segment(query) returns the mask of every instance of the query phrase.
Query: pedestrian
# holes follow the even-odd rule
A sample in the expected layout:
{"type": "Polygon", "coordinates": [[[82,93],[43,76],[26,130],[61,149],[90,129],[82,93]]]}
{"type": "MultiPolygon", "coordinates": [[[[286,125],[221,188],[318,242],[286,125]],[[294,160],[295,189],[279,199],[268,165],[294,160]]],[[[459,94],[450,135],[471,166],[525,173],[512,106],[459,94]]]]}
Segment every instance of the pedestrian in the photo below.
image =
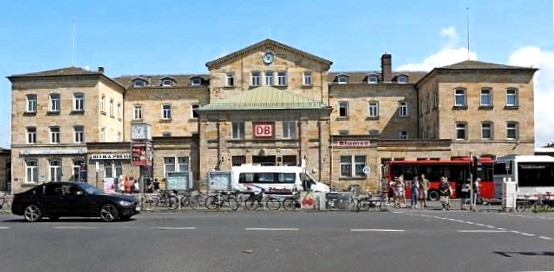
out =
{"type": "Polygon", "coordinates": [[[424,173],[422,173],[419,180],[420,186],[420,190],[421,194],[419,196],[423,203],[423,207],[427,207],[427,205],[428,191],[430,187],[430,183],[428,179],[426,177],[424,173]]]}
{"type": "Polygon", "coordinates": [[[131,181],[135,178],[131,177],[126,177],[124,180],[124,185],[125,191],[126,193],[131,194],[132,192],[132,186],[133,182],[131,181]]]}
{"type": "Polygon", "coordinates": [[[133,187],[133,193],[140,193],[140,189],[139,182],[138,180],[134,180],[133,187]]]}
{"type": "Polygon", "coordinates": [[[480,194],[481,184],[481,178],[477,178],[474,183],[473,185],[474,185],[473,191],[474,197],[474,203],[479,204],[484,204],[483,199],[482,199],[480,194]]]}
{"type": "Polygon", "coordinates": [[[441,181],[439,185],[439,191],[440,199],[442,207],[442,210],[450,210],[450,204],[449,200],[452,193],[452,188],[447,178],[443,176],[442,175],[441,180],[441,181]]]}
{"type": "Polygon", "coordinates": [[[153,186],[154,186],[151,178],[147,178],[146,183],[146,189],[147,187],[146,192],[148,193],[152,193],[154,189],[153,190],[153,186]]]}
{"type": "MultiPolygon", "coordinates": [[[[124,180],[120,178],[118,181],[118,190],[122,195],[125,191],[125,189],[124,180]]],[[[126,179],[126,178],[127,177],[123,178],[126,179]]]]}
{"type": "Polygon", "coordinates": [[[417,209],[418,207],[418,198],[420,186],[417,175],[415,175],[411,183],[411,206],[413,209],[417,209]]]}
{"type": "Polygon", "coordinates": [[[469,201],[470,195],[470,189],[471,187],[469,183],[468,182],[464,182],[460,187],[461,208],[461,210],[467,210],[467,205],[469,201]]]}
{"type": "Polygon", "coordinates": [[[397,179],[394,185],[395,195],[395,207],[397,208],[402,207],[406,207],[406,203],[405,194],[404,189],[405,191],[405,184],[403,175],[401,174],[397,179]]]}
{"type": "Polygon", "coordinates": [[[154,180],[153,186],[154,190],[154,192],[158,192],[158,191],[160,188],[160,183],[156,177],[154,180]]]}

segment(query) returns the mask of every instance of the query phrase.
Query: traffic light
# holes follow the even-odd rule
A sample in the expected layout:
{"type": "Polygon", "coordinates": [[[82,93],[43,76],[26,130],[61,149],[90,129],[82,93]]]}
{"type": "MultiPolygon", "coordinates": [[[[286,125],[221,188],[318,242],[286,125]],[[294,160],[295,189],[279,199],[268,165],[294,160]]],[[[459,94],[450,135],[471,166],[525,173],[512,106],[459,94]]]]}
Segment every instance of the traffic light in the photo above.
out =
{"type": "Polygon", "coordinates": [[[474,177],[474,178],[481,177],[482,175],[483,169],[481,161],[479,156],[472,156],[471,160],[472,170],[474,177]]]}

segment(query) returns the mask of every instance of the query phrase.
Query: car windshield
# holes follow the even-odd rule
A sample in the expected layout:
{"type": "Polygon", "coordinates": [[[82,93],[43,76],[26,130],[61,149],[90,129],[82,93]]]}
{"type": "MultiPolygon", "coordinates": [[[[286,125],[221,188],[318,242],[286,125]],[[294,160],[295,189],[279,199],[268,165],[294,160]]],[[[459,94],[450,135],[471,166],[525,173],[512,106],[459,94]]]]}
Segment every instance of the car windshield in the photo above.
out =
{"type": "Polygon", "coordinates": [[[79,185],[87,194],[95,195],[99,195],[104,193],[100,190],[94,186],[91,185],[87,183],[83,183],[79,185]]]}

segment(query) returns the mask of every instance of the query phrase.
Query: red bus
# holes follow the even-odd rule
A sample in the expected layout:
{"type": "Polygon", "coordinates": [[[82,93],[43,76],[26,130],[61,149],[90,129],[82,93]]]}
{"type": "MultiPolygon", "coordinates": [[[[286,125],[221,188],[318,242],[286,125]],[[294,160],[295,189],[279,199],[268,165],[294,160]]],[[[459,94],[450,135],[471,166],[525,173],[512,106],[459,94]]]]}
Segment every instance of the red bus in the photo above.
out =
{"type": "MultiPolygon", "coordinates": [[[[431,184],[428,194],[429,200],[439,200],[438,188],[441,176],[447,177],[454,191],[454,197],[460,194],[461,185],[464,180],[469,180],[471,172],[474,180],[478,177],[481,178],[480,192],[482,198],[494,198],[493,167],[493,160],[486,157],[480,158],[474,157],[474,159],[464,158],[449,160],[427,160],[405,161],[387,161],[385,165],[384,176],[388,185],[394,178],[403,174],[407,186],[416,174],[418,177],[423,173],[431,184]]],[[[408,187],[406,189],[406,196],[409,200],[411,193],[408,187]]]]}

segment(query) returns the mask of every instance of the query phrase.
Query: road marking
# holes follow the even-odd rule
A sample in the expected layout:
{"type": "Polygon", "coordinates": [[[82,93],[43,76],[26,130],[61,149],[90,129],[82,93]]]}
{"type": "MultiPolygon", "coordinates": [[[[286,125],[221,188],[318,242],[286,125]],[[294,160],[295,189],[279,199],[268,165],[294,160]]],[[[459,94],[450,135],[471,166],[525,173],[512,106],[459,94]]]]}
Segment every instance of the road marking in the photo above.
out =
{"type": "Polygon", "coordinates": [[[245,228],[245,230],[250,231],[299,231],[299,229],[297,228],[245,228]]]}
{"type": "Polygon", "coordinates": [[[84,226],[55,226],[57,227],[53,227],[53,229],[96,229],[96,227],[84,226]]]}
{"type": "Polygon", "coordinates": [[[509,231],[504,230],[459,230],[456,232],[463,233],[505,233],[509,231]]]}
{"type": "Polygon", "coordinates": [[[354,232],[403,232],[406,230],[398,229],[352,229],[349,231],[354,232]]]}
{"type": "Polygon", "coordinates": [[[6,226],[0,226],[0,229],[10,229],[10,227],[6,226]]]}
{"type": "Polygon", "coordinates": [[[155,229],[162,230],[193,230],[197,228],[195,227],[155,227],[155,229]]]}
{"type": "Polygon", "coordinates": [[[553,240],[553,238],[545,236],[539,236],[539,238],[546,240],[553,240]]]}

